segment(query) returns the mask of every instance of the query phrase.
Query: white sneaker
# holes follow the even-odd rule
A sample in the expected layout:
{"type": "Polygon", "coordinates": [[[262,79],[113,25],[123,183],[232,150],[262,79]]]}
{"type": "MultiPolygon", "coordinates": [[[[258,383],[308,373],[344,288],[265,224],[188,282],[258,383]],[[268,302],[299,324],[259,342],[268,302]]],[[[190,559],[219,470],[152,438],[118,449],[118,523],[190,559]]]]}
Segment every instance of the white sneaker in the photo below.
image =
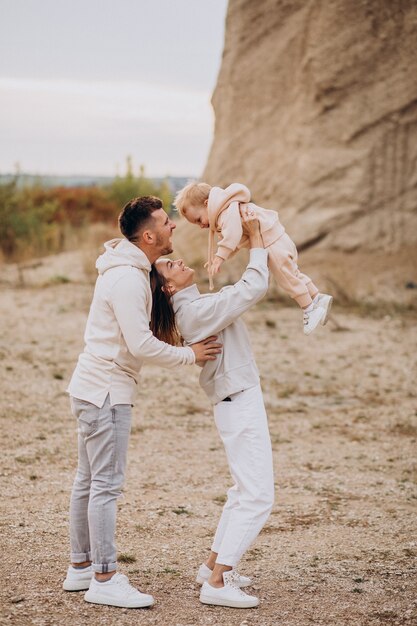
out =
{"type": "Polygon", "coordinates": [[[307,335],[311,334],[322,321],[326,313],[324,308],[319,305],[315,305],[310,311],[304,310],[303,314],[304,334],[307,335]]]}
{"type": "Polygon", "coordinates": [[[327,323],[330,313],[333,301],[333,297],[327,294],[318,294],[318,299],[317,306],[321,307],[325,310],[325,314],[320,323],[324,325],[327,323]]]}
{"type": "Polygon", "coordinates": [[[240,589],[237,583],[239,575],[235,570],[223,573],[224,586],[220,588],[215,588],[205,581],[202,586],[200,596],[200,601],[205,604],[238,608],[251,608],[259,605],[259,599],[254,596],[250,596],[240,589]]]}
{"type": "MultiPolygon", "coordinates": [[[[199,568],[196,580],[197,583],[202,584],[208,580],[212,574],[212,570],[209,569],[207,565],[203,564],[199,568]]],[[[242,575],[235,572],[238,574],[237,581],[237,586],[241,588],[247,587],[252,584],[252,580],[248,577],[242,575]]],[[[231,571],[236,571],[235,569],[231,571]]]]}
{"type": "Polygon", "coordinates": [[[66,591],[79,591],[88,589],[93,575],[93,570],[91,565],[87,567],[78,569],[73,567],[70,565],[68,568],[66,577],[63,583],[63,589],[66,591]]]}
{"type": "Polygon", "coordinates": [[[147,607],[153,605],[154,599],[152,595],[142,593],[130,584],[127,576],[116,572],[107,582],[98,582],[93,576],[89,588],[84,597],[87,602],[98,604],[127,608],[136,608],[147,607]]]}

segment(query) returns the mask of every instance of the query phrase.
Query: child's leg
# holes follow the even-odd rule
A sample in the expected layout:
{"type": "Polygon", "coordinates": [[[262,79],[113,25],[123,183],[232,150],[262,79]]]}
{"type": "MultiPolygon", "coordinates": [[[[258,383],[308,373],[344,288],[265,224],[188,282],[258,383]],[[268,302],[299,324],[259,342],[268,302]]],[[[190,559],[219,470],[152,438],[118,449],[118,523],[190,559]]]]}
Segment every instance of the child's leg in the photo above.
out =
{"type": "Polygon", "coordinates": [[[310,277],[300,272],[297,264],[298,256],[296,245],[285,232],[280,238],[267,248],[268,252],[268,265],[278,285],[282,288],[298,303],[301,308],[306,308],[311,304],[314,297],[318,294],[318,290],[312,281],[310,277]]]}
{"type": "Polygon", "coordinates": [[[319,294],[319,290],[315,284],[313,282],[310,277],[304,274],[298,269],[300,279],[304,282],[309,292],[310,296],[312,300],[319,294]]]}
{"type": "Polygon", "coordinates": [[[235,506],[229,509],[227,522],[220,545],[216,546],[218,554],[216,563],[235,567],[242,556],[256,538],[266,521],[273,506],[274,494],[274,484],[271,445],[266,414],[260,384],[238,394],[233,394],[231,402],[221,402],[215,406],[215,420],[220,435],[223,441],[231,473],[238,487],[239,499],[235,506]]]}

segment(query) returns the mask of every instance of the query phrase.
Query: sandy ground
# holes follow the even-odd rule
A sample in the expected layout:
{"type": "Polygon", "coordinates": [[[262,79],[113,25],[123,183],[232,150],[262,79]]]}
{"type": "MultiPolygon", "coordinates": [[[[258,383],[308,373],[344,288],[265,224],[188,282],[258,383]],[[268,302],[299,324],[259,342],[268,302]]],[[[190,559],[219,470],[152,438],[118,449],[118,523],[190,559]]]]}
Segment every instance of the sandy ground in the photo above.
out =
{"type": "Polygon", "coordinates": [[[76,427],[69,410],[65,387],[82,346],[82,335],[92,292],[91,284],[62,283],[58,277],[45,288],[3,288],[0,301],[1,429],[1,493],[2,595],[1,624],[131,624],[179,626],[306,626],[312,624],[363,626],[417,623],[416,452],[417,429],[415,321],[409,313],[375,319],[336,309],[336,322],[305,339],[298,309],[264,301],[246,316],[262,376],[273,444],[276,478],[276,505],[261,536],[239,565],[242,572],[254,578],[253,592],[260,596],[260,607],[248,611],[200,606],[195,572],[207,553],[230,479],[223,450],[214,426],[210,406],[197,384],[197,369],[191,367],[170,371],[149,366],[144,368],[133,420],[126,489],[119,506],[118,537],[121,567],[133,583],[154,594],[157,602],[152,609],[124,610],[85,604],[82,593],[64,593],[61,588],[68,555],[68,501],[76,463],[76,427]]]}

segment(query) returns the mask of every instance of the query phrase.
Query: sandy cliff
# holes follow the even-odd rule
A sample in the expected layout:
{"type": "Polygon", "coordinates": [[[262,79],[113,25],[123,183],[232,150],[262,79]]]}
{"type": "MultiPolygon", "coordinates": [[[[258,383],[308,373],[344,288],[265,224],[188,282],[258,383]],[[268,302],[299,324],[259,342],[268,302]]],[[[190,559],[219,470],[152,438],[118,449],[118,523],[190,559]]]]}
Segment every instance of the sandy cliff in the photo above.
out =
{"type": "Polygon", "coordinates": [[[243,181],[252,189],[254,201],[278,210],[288,230],[301,248],[315,247],[345,251],[385,250],[394,253],[417,242],[417,2],[410,0],[316,0],[310,1],[292,0],[229,0],[224,55],[213,99],[216,120],[214,141],[203,177],[213,184],[225,185],[233,181],[243,181]]]}

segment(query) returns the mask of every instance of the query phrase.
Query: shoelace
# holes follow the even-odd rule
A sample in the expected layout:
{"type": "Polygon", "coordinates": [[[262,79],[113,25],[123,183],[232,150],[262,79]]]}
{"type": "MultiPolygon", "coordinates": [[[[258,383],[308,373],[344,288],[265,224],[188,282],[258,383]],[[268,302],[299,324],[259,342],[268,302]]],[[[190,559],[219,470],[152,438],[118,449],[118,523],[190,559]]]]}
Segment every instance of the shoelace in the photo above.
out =
{"type": "Polygon", "coordinates": [[[122,574],[118,574],[115,582],[123,588],[123,592],[124,590],[128,595],[132,595],[137,593],[137,592],[141,593],[141,592],[130,584],[128,579],[127,576],[126,576],[122,574]]]}
{"type": "Polygon", "coordinates": [[[226,584],[232,587],[237,590],[242,597],[245,597],[246,595],[239,586],[239,581],[240,575],[235,570],[231,570],[233,571],[227,577],[227,582],[226,584]]]}

